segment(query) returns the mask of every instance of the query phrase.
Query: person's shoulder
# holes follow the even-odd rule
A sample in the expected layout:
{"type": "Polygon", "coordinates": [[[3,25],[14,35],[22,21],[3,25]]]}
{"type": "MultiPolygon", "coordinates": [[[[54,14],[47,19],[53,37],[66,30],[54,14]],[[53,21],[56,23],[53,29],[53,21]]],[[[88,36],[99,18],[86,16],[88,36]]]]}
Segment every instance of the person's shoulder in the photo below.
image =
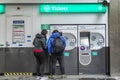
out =
{"type": "Polygon", "coordinates": [[[60,36],[60,37],[64,42],[65,40],[64,36],[60,36]]]}
{"type": "Polygon", "coordinates": [[[59,36],[64,39],[65,39],[64,36],[59,36]]]}
{"type": "Polygon", "coordinates": [[[53,38],[54,37],[49,37],[48,41],[49,40],[52,40],[53,38]]]}
{"type": "Polygon", "coordinates": [[[40,33],[40,38],[45,38],[45,35],[41,34],[40,33]]]}

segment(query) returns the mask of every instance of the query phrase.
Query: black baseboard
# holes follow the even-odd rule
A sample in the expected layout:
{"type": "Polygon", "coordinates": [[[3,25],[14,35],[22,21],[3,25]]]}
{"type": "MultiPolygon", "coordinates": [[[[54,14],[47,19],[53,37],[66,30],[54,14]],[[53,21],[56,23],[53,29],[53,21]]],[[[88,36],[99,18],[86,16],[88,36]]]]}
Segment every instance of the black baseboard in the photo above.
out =
{"type": "MultiPolygon", "coordinates": [[[[37,73],[33,73],[33,76],[37,76],[37,73]]],[[[50,73],[45,73],[45,75],[50,75],[50,73]]]]}
{"type": "Polygon", "coordinates": [[[4,73],[0,73],[0,76],[4,76],[4,73]]]}

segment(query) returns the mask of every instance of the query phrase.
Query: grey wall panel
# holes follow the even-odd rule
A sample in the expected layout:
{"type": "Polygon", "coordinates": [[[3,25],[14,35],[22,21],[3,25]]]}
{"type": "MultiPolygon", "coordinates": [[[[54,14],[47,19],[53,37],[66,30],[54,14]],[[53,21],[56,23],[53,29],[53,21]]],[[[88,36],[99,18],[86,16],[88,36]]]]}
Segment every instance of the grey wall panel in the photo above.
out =
{"type": "Polygon", "coordinates": [[[5,69],[4,70],[5,64],[5,55],[0,55],[0,73],[4,73],[5,69]]]}
{"type": "Polygon", "coordinates": [[[74,50],[67,50],[69,51],[66,50],[65,52],[69,52],[70,53],[69,56],[64,56],[64,63],[65,69],[65,73],[69,75],[77,75],[79,71],[78,70],[78,57],[77,48],[72,49],[74,50]]]}
{"type": "MultiPolygon", "coordinates": [[[[36,73],[36,60],[33,53],[33,48],[6,48],[5,50],[6,54],[5,59],[5,72],[29,72],[36,73]]],[[[45,69],[45,73],[49,73],[49,65],[48,67],[49,63],[49,58],[47,53],[46,52],[46,56],[45,69]]]]}
{"type": "Polygon", "coordinates": [[[35,72],[35,68],[36,64],[35,58],[33,54],[33,49],[31,48],[6,48],[5,52],[6,50],[6,54],[5,58],[6,56],[5,61],[5,71],[8,72],[35,72]]]}
{"type": "Polygon", "coordinates": [[[120,0],[111,0],[110,9],[110,30],[109,28],[110,32],[110,61],[111,67],[110,65],[111,69],[111,75],[120,75],[120,66],[119,68],[120,64],[120,18],[119,20],[120,14],[120,0]]]}
{"type": "Polygon", "coordinates": [[[5,71],[5,51],[4,53],[5,49],[4,48],[0,48],[0,73],[4,73],[5,71]]]}

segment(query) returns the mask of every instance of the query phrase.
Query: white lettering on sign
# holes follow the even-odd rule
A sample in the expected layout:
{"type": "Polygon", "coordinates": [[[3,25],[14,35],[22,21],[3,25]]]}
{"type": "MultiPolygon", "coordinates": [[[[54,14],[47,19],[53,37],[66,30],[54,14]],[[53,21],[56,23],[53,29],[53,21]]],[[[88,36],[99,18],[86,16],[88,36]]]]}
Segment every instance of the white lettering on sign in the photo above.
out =
{"type": "Polygon", "coordinates": [[[100,6],[99,5],[98,10],[102,10],[102,8],[104,7],[100,6]]]}
{"type": "Polygon", "coordinates": [[[45,6],[44,9],[46,12],[49,12],[50,8],[50,6],[45,6]]]}
{"type": "Polygon", "coordinates": [[[67,11],[68,9],[68,7],[60,7],[52,6],[52,10],[55,11],[67,11]]]}

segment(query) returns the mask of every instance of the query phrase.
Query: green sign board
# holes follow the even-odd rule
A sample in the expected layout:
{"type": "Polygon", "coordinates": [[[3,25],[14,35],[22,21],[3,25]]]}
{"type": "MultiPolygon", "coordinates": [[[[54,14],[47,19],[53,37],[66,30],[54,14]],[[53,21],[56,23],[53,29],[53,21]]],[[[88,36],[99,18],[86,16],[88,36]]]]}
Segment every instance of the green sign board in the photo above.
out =
{"type": "Polygon", "coordinates": [[[50,25],[48,24],[41,24],[41,30],[46,29],[46,30],[50,30],[50,25]]]}
{"type": "Polygon", "coordinates": [[[42,3],[44,4],[40,4],[39,9],[40,12],[43,13],[98,13],[96,12],[101,13],[106,12],[106,6],[102,6],[104,5],[101,3],[67,3],[69,4],[65,3],[53,3],[55,4],[51,3],[42,3]]]}
{"type": "Polygon", "coordinates": [[[2,4],[0,4],[0,14],[4,13],[5,11],[5,6],[2,4]]]}

